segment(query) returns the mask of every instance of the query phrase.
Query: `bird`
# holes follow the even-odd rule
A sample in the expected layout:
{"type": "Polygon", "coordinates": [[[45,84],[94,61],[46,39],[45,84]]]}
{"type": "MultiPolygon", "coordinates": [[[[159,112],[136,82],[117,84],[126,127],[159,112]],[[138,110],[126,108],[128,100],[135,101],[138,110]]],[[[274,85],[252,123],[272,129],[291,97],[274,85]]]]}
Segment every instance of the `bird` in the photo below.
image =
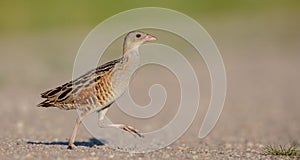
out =
{"type": "Polygon", "coordinates": [[[142,137],[144,136],[136,129],[131,126],[123,124],[104,124],[104,118],[106,113],[112,104],[125,92],[129,85],[130,79],[134,72],[139,67],[140,59],[138,48],[144,43],[156,40],[156,37],[141,31],[132,31],[127,33],[123,42],[123,55],[119,58],[108,62],[87,72],[81,76],[64,84],[57,87],[41,93],[41,97],[46,99],[37,105],[39,107],[56,107],[63,110],[80,110],[81,112],[78,116],[71,136],[69,140],[68,147],[70,149],[75,149],[76,147],[74,143],[78,130],[78,128],[84,118],[94,112],[98,112],[98,126],[102,128],[118,128],[135,136],[142,137]]]}

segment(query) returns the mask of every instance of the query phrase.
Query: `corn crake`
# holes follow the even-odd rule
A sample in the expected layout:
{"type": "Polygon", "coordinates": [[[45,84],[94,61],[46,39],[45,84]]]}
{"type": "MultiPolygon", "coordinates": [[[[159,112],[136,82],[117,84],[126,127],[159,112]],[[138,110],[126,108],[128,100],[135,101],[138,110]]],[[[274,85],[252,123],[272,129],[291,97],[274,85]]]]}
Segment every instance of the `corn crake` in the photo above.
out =
{"type": "Polygon", "coordinates": [[[81,110],[83,112],[77,118],[73,132],[69,140],[69,144],[68,148],[72,149],[76,148],[74,143],[78,128],[84,118],[89,114],[97,111],[99,116],[98,121],[100,127],[108,127],[119,128],[136,136],[142,137],[142,135],[133,127],[123,124],[104,124],[103,121],[104,117],[110,106],[114,101],[124,93],[129,84],[130,77],[139,65],[140,57],[139,59],[138,47],[146,42],[156,40],[154,36],[138,31],[132,31],[127,34],[124,40],[123,47],[123,56],[120,58],[106,63],[90,71],[76,79],[41,94],[41,97],[47,99],[36,106],[41,107],[55,107],[66,110],[77,109],[81,110]]]}

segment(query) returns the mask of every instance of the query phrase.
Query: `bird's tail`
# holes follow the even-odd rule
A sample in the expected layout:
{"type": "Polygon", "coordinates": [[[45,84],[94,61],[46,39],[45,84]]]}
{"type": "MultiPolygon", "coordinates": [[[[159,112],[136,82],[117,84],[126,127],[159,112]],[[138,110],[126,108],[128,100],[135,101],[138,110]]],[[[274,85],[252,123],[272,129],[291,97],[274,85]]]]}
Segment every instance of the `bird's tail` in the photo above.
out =
{"type": "Polygon", "coordinates": [[[42,102],[37,105],[37,107],[54,107],[54,105],[49,102],[51,101],[48,100],[46,100],[42,102]]]}

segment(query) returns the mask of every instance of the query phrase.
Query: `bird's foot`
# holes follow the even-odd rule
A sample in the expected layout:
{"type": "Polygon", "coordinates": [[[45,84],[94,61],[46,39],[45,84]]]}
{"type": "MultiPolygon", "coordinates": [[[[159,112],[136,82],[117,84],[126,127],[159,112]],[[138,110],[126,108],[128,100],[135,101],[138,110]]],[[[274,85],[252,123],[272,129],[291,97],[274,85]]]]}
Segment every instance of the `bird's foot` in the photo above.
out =
{"type": "Polygon", "coordinates": [[[102,128],[118,128],[123,130],[133,135],[133,136],[137,136],[143,138],[144,136],[140,133],[139,132],[139,131],[131,126],[130,126],[123,124],[111,124],[105,125],[103,122],[99,121],[101,122],[97,124],[102,128]]]}
{"type": "Polygon", "coordinates": [[[71,149],[72,150],[77,148],[73,143],[68,145],[68,149],[71,149]]]}
{"type": "Polygon", "coordinates": [[[137,136],[136,135],[142,138],[145,137],[143,135],[139,133],[139,131],[131,126],[125,125],[121,125],[120,128],[125,131],[133,135],[133,136],[137,136]]]}

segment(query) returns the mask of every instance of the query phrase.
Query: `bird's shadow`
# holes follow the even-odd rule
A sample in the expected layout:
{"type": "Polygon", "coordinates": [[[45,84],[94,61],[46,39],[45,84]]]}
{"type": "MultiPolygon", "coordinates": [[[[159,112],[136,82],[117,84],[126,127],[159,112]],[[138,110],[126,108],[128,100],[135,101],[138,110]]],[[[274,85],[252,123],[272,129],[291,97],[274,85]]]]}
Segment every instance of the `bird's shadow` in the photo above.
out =
{"type": "MultiPolygon", "coordinates": [[[[103,146],[105,142],[106,141],[99,140],[95,138],[90,138],[89,141],[76,141],[74,144],[77,146],[91,147],[98,146],[103,146]]],[[[64,145],[68,146],[68,141],[57,141],[47,142],[31,141],[27,141],[27,144],[31,144],[44,145],[64,145]]]]}

